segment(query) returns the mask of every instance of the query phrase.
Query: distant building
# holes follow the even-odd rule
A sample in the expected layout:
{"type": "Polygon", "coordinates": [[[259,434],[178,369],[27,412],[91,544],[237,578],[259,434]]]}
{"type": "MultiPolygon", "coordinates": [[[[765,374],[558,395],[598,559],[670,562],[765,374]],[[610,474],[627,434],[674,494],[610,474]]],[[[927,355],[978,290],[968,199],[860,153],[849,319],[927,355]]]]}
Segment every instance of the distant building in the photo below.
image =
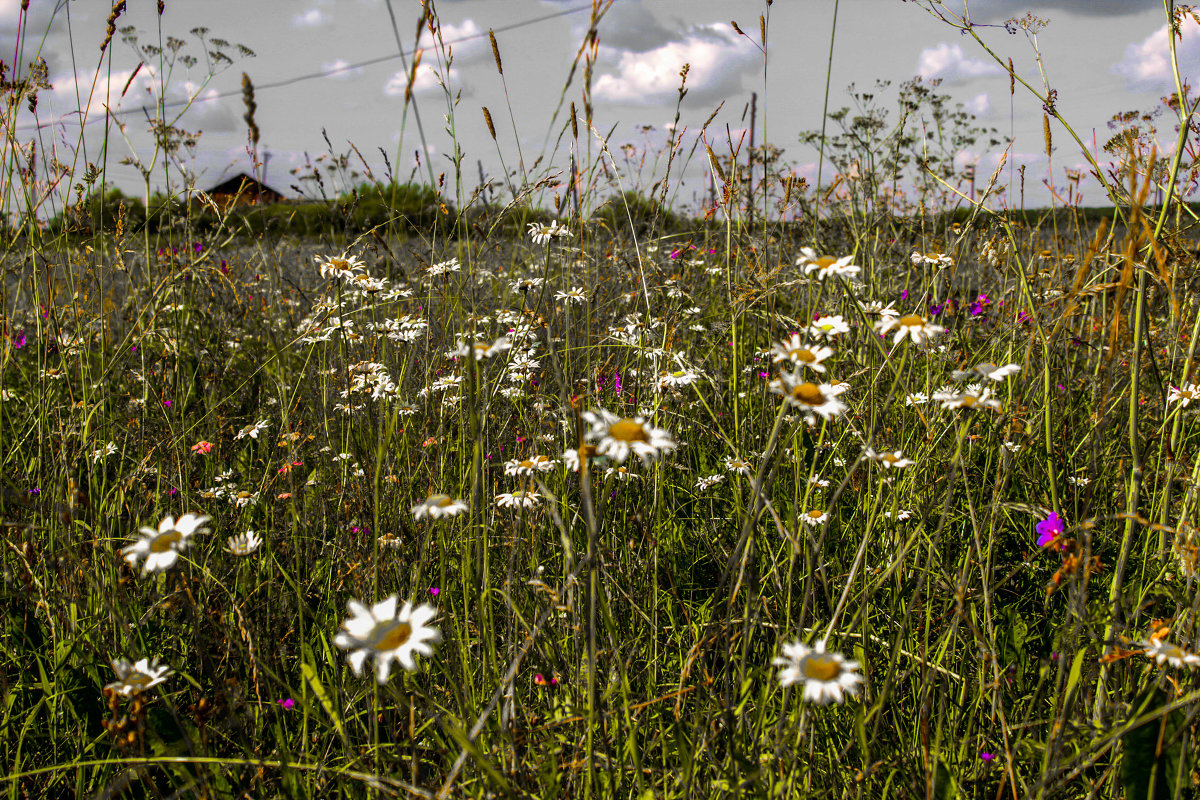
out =
{"type": "Polygon", "coordinates": [[[283,195],[250,175],[240,173],[207,190],[207,193],[220,208],[227,209],[234,206],[262,205],[280,202],[285,199],[283,195]]]}

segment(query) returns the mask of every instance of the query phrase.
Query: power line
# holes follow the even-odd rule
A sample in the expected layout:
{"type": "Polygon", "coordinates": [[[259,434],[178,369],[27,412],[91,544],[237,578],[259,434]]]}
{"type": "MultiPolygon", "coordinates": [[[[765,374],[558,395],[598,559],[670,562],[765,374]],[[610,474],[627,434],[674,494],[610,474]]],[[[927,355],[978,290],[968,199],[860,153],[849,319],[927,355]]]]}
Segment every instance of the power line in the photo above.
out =
{"type": "MultiPolygon", "coordinates": [[[[317,79],[326,78],[401,58],[401,54],[395,53],[344,65],[338,68],[305,73],[286,78],[255,85],[256,92],[282,88],[317,79]]],[[[493,28],[491,32],[505,32],[531,26],[554,19],[572,15],[592,9],[592,3],[586,4],[493,28]]],[[[16,126],[16,130],[39,130],[64,124],[73,117],[80,115],[82,111],[75,111],[49,122],[41,123],[30,123],[16,126]]],[[[445,46],[459,44],[488,37],[487,31],[444,41],[445,46]]],[[[110,112],[106,117],[120,117],[145,111],[147,106],[139,106],[135,108],[121,109],[110,112]]],[[[241,96],[241,88],[216,93],[205,101],[241,96]]],[[[193,98],[186,100],[178,100],[161,103],[163,109],[183,107],[197,100],[193,98]]],[[[84,120],[84,125],[100,122],[104,117],[84,120]]],[[[413,55],[419,48],[414,48],[403,52],[404,57],[413,55]]]]}

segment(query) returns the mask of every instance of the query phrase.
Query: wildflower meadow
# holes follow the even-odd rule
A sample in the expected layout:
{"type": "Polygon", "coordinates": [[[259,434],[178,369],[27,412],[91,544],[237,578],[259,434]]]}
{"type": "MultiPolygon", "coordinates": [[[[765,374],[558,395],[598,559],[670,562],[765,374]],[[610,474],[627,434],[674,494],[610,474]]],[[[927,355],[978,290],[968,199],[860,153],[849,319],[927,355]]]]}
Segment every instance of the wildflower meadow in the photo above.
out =
{"type": "MultiPolygon", "coordinates": [[[[819,183],[799,177],[768,143],[730,139],[715,121],[702,132],[672,128],[652,181],[634,175],[591,109],[591,38],[611,2],[594,2],[575,81],[562,90],[559,147],[534,168],[470,189],[467,175],[371,175],[350,191],[300,202],[226,202],[187,181],[188,132],[160,105],[155,162],[55,158],[14,125],[47,89],[33,30],[4,82],[4,244],[0,323],[0,794],[7,797],[1070,798],[1192,798],[1200,781],[1192,742],[1200,706],[1197,374],[1196,99],[1182,78],[1158,123],[1180,142],[1162,153],[1131,117],[1106,146],[1119,168],[1094,170],[1106,205],[1023,208],[1003,166],[1013,143],[945,103],[937,85],[912,80],[801,138],[828,167],[819,183]],[[944,155],[968,142],[1004,154],[996,173],[975,175],[944,155]],[[106,186],[106,170],[140,169],[146,197],[134,200],[106,186]],[[686,175],[705,184],[692,204],[672,191],[686,175]]],[[[92,39],[181,60],[191,40],[168,38],[169,1],[157,34],[123,28],[121,1],[92,39]]],[[[1047,91],[995,56],[1020,92],[1046,103],[1045,148],[1088,154],[1047,91]]],[[[445,92],[446,123],[496,127],[505,97],[458,99],[445,92]]],[[[913,14],[932,13],[993,58],[954,2],[914,0],[913,14]]],[[[434,2],[404,8],[438,44],[424,57],[450,68],[434,2]]],[[[253,54],[203,31],[211,71],[253,54]]],[[[771,2],[763,2],[740,29],[768,54],[771,2]]],[[[244,77],[249,149],[257,145],[253,82],[244,77]]],[[[1164,17],[1180,27],[1200,21],[1168,1],[1164,17]]],[[[1030,16],[1009,21],[1015,36],[1045,23],[1030,16]]],[[[507,58],[491,36],[499,76],[507,58]]]]}

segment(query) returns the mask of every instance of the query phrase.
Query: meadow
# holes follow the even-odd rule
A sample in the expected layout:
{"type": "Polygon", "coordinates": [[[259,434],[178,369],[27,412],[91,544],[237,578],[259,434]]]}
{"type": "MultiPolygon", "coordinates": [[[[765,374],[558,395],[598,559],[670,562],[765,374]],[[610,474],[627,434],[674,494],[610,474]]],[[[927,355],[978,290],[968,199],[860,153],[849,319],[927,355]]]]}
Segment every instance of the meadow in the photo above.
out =
{"type": "MultiPolygon", "coordinates": [[[[513,192],[433,180],[436,206],[420,223],[395,207],[382,223],[289,234],[252,229],[238,208],[182,197],[153,225],[150,171],[140,221],[105,195],[104,172],[64,171],[65,201],[36,187],[35,151],[6,131],[7,219],[0,315],[0,756],[6,797],[782,797],[1047,798],[1192,797],[1200,784],[1192,744],[1200,708],[1197,590],[1196,332],[1193,140],[1195,98],[1175,98],[1179,146],[1161,158],[1133,116],[1109,143],[1121,166],[1100,173],[1111,207],[1017,210],[1005,173],[969,175],[948,156],[965,144],[1006,149],[934,87],[914,81],[830,115],[830,130],[808,136],[832,166],[818,188],[798,179],[772,147],[673,139],[665,153],[615,153],[593,123],[586,81],[561,126],[570,154],[513,192]],[[695,208],[672,205],[672,184],[690,165],[710,174],[713,191],[695,208]]],[[[391,174],[321,203],[346,210],[411,185],[391,174]]],[[[9,123],[41,86],[24,65],[4,85],[9,123]]],[[[157,127],[166,165],[179,169],[186,141],[164,113],[157,127]]],[[[1072,146],[1069,122],[1047,117],[1045,148],[1072,146]]],[[[923,3],[953,26],[956,16],[937,1],[923,3]]],[[[428,2],[421,22],[437,31],[436,9],[428,2]]]]}

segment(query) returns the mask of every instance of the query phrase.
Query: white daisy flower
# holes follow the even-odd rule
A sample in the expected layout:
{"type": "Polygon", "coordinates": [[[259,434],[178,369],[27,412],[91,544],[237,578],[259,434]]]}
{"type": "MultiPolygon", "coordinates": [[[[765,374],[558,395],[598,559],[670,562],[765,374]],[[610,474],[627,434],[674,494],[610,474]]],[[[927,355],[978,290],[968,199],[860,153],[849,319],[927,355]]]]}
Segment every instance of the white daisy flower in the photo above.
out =
{"type": "Polygon", "coordinates": [[[909,406],[928,404],[929,400],[929,395],[920,391],[906,395],[905,404],[909,406]]]}
{"type": "Polygon", "coordinates": [[[362,676],[364,662],[368,656],[374,656],[377,681],[381,684],[387,682],[393,658],[407,671],[416,671],[414,653],[428,657],[432,655],[431,643],[439,641],[441,632],[428,624],[436,617],[436,609],[431,605],[423,604],[415,608],[407,601],[397,614],[397,595],[393,595],[368,609],[353,598],[348,603],[348,610],[352,616],[342,623],[342,630],[334,638],[335,646],[348,651],[347,659],[356,676],[362,676]]]}
{"type": "Polygon", "coordinates": [[[824,337],[828,339],[849,331],[850,327],[842,315],[835,315],[831,316],[819,316],[812,322],[808,329],[811,335],[824,337]]]}
{"type": "Polygon", "coordinates": [[[535,222],[531,222],[528,227],[528,233],[534,244],[543,245],[554,239],[570,237],[571,233],[567,227],[559,224],[557,220],[554,220],[548,225],[535,222]]]}
{"type": "Polygon", "coordinates": [[[910,466],[915,463],[912,459],[904,458],[901,450],[890,452],[886,451],[878,452],[868,447],[864,452],[864,457],[870,460],[875,461],[881,464],[886,468],[904,468],[910,466]]]}
{"type": "Polygon", "coordinates": [[[750,464],[743,459],[735,456],[728,456],[723,459],[724,466],[727,471],[747,476],[751,474],[752,468],[750,464]]]}
{"type": "Polygon", "coordinates": [[[122,658],[110,662],[118,680],[104,687],[122,696],[136,695],[148,689],[165,682],[166,678],[173,674],[173,670],[166,666],[159,666],[157,657],[152,660],[143,658],[134,663],[122,658]]]}
{"type": "Polygon", "coordinates": [[[1190,669],[1200,663],[1200,655],[1192,653],[1167,640],[1156,635],[1152,635],[1149,640],[1139,644],[1145,648],[1146,657],[1152,658],[1160,665],[1169,665],[1176,668],[1186,667],[1190,669]]]}
{"type": "Polygon", "coordinates": [[[596,457],[596,446],[584,444],[578,451],[574,448],[566,450],[562,455],[562,462],[571,472],[578,472],[581,465],[582,457],[586,457],[590,460],[596,457]]]}
{"type": "Polygon", "coordinates": [[[188,513],[181,516],[177,522],[172,514],[164,517],[159,524],[157,529],[146,527],[140,528],[141,538],[121,550],[124,560],[132,566],[144,557],[143,573],[169,569],[176,561],[180,553],[189,546],[189,538],[196,533],[208,533],[209,529],[202,526],[210,517],[188,513]]]}
{"type": "Polygon", "coordinates": [[[884,317],[897,317],[901,314],[894,308],[895,301],[889,301],[886,305],[880,301],[870,301],[863,304],[863,311],[866,315],[884,317]]]}
{"type": "Polygon", "coordinates": [[[846,694],[857,695],[863,678],[858,672],[859,664],[854,661],[848,661],[842,654],[826,651],[826,641],[820,640],[811,647],[799,641],[784,644],[781,649],[782,655],[772,662],[780,668],[779,679],[784,687],[803,683],[803,700],[821,705],[843,702],[846,694]]]}
{"type": "Polygon", "coordinates": [[[605,470],[604,478],[606,480],[610,478],[614,478],[619,481],[626,481],[640,478],[640,476],[629,471],[624,465],[616,467],[611,467],[605,470]]]}
{"type": "Polygon", "coordinates": [[[540,496],[535,492],[524,490],[520,490],[509,493],[501,493],[494,498],[497,505],[501,507],[518,508],[533,508],[539,506],[541,502],[540,496]]]}
{"type": "Polygon", "coordinates": [[[262,544],[262,539],[254,530],[249,530],[245,532],[228,538],[228,552],[236,556],[248,556],[255,552],[262,544]]]}
{"type": "MultiPolygon", "coordinates": [[[[908,520],[912,515],[912,511],[901,509],[895,513],[895,520],[902,521],[908,520]]],[[[892,512],[888,511],[889,512],[884,512],[884,516],[889,519],[893,518],[892,512]]]]}
{"type": "Polygon", "coordinates": [[[911,256],[911,261],[914,266],[931,266],[939,269],[943,269],[953,265],[953,258],[943,253],[936,253],[932,252],[928,253],[913,252],[911,256]]]}
{"type": "Polygon", "coordinates": [[[267,428],[269,423],[265,420],[260,420],[242,428],[235,437],[236,441],[248,437],[253,439],[257,439],[259,433],[267,428]]]}
{"type": "Polygon", "coordinates": [[[802,516],[802,521],[811,527],[816,527],[826,522],[829,518],[828,512],[817,509],[811,509],[802,516]]]}
{"type": "Polygon", "coordinates": [[[878,333],[884,335],[895,328],[893,344],[898,344],[903,338],[907,337],[915,344],[923,344],[926,340],[935,335],[944,332],[944,327],[933,323],[918,315],[908,315],[904,316],[886,316],[876,323],[875,327],[878,333]]]}
{"type": "Polygon", "coordinates": [[[695,382],[700,378],[699,374],[691,370],[679,370],[674,372],[662,373],[657,380],[657,387],[661,390],[667,388],[677,388],[689,385],[695,382]]]}
{"type": "Polygon", "coordinates": [[[314,261],[319,265],[321,277],[326,278],[349,280],[353,278],[365,268],[362,262],[355,256],[344,254],[338,257],[330,257],[314,256],[314,261]]]}
{"type": "Polygon", "coordinates": [[[677,446],[669,433],[663,429],[648,425],[643,417],[623,418],[604,409],[596,409],[583,413],[583,419],[591,426],[586,438],[595,443],[597,455],[607,456],[620,465],[632,451],[646,464],[660,455],[674,450],[677,446]]]}
{"type": "Polygon", "coordinates": [[[501,336],[489,345],[485,342],[477,341],[471,346],[463,339],[459,339],[456,348],[446,353],[447,357],[465,357],[474,352],[475,360],[480,360],[491,357],[511,348],[511,344],[507,337],[501,336]]]}
{"type": "Polygon", "coordinates": [[[535,455],[525,459],[514,459],[504,463],[504,472],[506,476],[528,476],[549,471],[559,462],[544,455],[535,455]]]}
{"type": "Polygon", "coordinates": [[[802,267],[806,275],[816,273],[816,277],[822,280],[832,275],[837,276],[851,278],[861,273],[861,267],[852,264],[853,255],[849,255],[839,258],[832,256],[824,255],[818,256],[812,248],[802,247],[801,253],[796,262],[797,266],[802,267]]]}
{"type": "Polygon", "coordinates": [[[462,499],[453,499],[449,495],[441,493],[435,493],[430,495],[423,501],[409,510],[417,520],[429,518],[434,519],[455,516],[467,510],[469,505],[462,499]]]}
{"type": "Polygon", "coordinates": [[[832,385],[827,383],[818,384],[800,380],[795,373],[781,372],[779,378],[772,381],[769,386],[772,392],[783,396],[787,403],[806,412],[808,419],[812,420],[814,415],[819,415],[826,420],[845,412],[846,406],[836,397],[840,392],[836,391],[832,385]]]}
{"type": "Polygon", "coordinates": [[[779,363],[785,361],[790,361],[798,367],[806,367],[823,374],[826,370],[822,362],[834,353],[832,348],[825,346],[815,346],[811,347],[803,342],[798,334],[792,333],[790,340],[776,344],[771,349],[773,363],[779,363]]]}
{"type": "Polygon", "coordinates": [[[559,300],[574,304],[585,303],[588,299],[588,294],[582,289],[577,287],[573,287],[567,291],[557,291],[554,297],[559,300]]]}
{"type": "Polygon", "coordinates": [[[989,362],[983,362],[969,369],[963,370],[955,370],[952,374],[952,378],[957,381],[980,378],[980,377],[994,381],[999,381],[1020,371],[1021,367],[1016,364],[1010,364],[1003,366],[997,366],[989,362]]]}
{"type": "Polygon", "coordinates": [[[998,399],[991,397],[990,389],[981,388],[976,385],[971,385],[961,392],[947,391],[936,392],[933,396],[934,400],[941,402],[943,408],[948,409],[964,408],[971,410],[989,409],[999,410],[1002,404],[998,399]]]}
{"type": "Polygon", "coordinates": [[[449,260],[432,265],[426,269],[426,274],[431,277],[451,273],[456,273],[461,271],[461,265],[457,258],[452,258],[449,260]]]}
{"type": "Polygon", "coordinates": [[[113,442],[109,442],[103,447],[94,451],[92,455],[93,459],[93,463],[98,463],[108,456],[117,453],[117,448],[113,442]]]}
{"type": "Polygon", "coordinates": [[[702,492],[724,481],[725,476],[720,474],[713,474],[715,475],[701,477],[697,479],[695,486],[697,490],[702,492]]]}
{"type": "Polygon", "coordinates": [[[1190,383],[1179,387],[1172,386],[1169,391],[1168,398],[1168,402],[1173,403],[1179,403],[1181,407],[1186,407],[1193,401],[1200,401],[1200,386],[1194,383],[1190,383]]]}

